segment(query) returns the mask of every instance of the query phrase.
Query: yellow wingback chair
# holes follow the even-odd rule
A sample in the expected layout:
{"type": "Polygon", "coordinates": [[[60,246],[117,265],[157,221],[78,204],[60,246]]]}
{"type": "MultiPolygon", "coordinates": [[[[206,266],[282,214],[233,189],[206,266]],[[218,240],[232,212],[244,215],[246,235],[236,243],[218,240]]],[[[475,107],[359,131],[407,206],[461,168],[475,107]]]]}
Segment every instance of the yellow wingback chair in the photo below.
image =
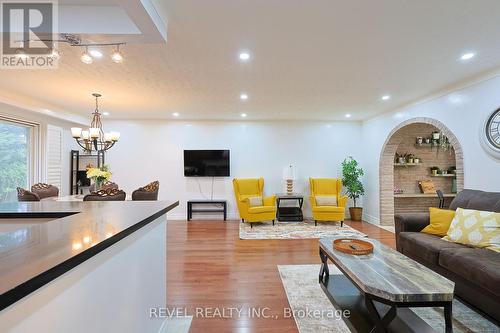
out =
{"type": "Polygon", "coordinates": [[[239,212],[242,222],[249,222],[252,228],[252,223],[272,220],[273,224],[276,217],[276,197],[274,196],[263,197],[264,179],[259,177],[258,179],[233,179],[233,183],[234,191],[239,212]],[[251,206],[249,197],[262,197],[263,206],[251,206]]]}
{"type": "Polygon", "coordinates": [[[347,201],[347,197],[341,195],[342,185],[341,179],[335,178],[310,178],[310,189],[311,193],[310,200],[314,222],[316,226],[318,221],[340,221],[342,227],[345,216],[345,208],[347,201]],[[323,206],[317,205],[316,198],[317,196],[326,197],[336,197],[337,202],[337,206],[323,206]]]}

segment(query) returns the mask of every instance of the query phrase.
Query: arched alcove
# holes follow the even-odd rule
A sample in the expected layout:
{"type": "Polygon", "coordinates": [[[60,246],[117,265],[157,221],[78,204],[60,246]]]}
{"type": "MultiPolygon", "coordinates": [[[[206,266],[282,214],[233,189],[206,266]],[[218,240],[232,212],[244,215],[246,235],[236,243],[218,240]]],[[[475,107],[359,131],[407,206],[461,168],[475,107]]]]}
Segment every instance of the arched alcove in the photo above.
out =
{"type": "MultiPolygon", "coordinates": [[[[463,150],[456,136],[442,123],[432,118],[415,118],[404,121],[394,128],[388,136],[382,148],[379,165],[380,197],[380,225],[394,225],[395,201],[404,198],[408,200],[428,200],[428,198],[411,197],[412,193],[408,193],[408,197],[394,194],[395,184],[395,176],[397,176],[397,181],[402,181],[410,191],[412,186],[418,187],[417,181],[412,185],[410,179],[401,179],[400,172],[395,170],[395,153],[406,153],[406,151],[397,151],[407,147],[409,138],[415,141],[417,136],[425,137],[432,133],[426,133],[432,129],[434,129],[448,138],[451,148],[447,151],[440,152],[441,147],[428,147],[423,144],[424,149],[434,149],[437,157],[440,154],[454,154],[454,159],[448,159],[448,161],[454,161],[456,168],[456,183],[457,191],[462,190],[464,185],[463,156],[463,150]],[[423,132],[418,135],[414,135],[419,131],[423,132]]],[[[423,175],[423,169],[430,178],[429,163],[433,163],[428,157],[426,162],[418,166],[413,166],[416,174],[423,175]]],[[[434,178],[439,182],[441,187],[445,187],[445,179],[434,178]]],[[[403,170],[411,174],[411,168],[405,166],[403,170]]],[[[451,192],[451,181],[450,184],[450,190],[443,192],[451,192]]],[[[424,152],[429,157],[428,152],[424,152]]],[[[418,145],[414,148],[420,148],[418,145]]],[[[397,210],[401,210],[399,206],[397,210]]]]}

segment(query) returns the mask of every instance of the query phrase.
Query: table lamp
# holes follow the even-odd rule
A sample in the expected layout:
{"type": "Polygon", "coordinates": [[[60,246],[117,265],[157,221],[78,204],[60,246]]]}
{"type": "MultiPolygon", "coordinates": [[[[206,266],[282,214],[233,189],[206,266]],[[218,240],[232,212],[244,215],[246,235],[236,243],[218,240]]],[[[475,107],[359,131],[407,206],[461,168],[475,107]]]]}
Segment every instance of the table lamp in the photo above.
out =
{"type": "Polygon", "coordinates": [[[296,178],[296,171],[293,165],[290,164],[290,165],[284,168],[283,175],[283,179],[285,179],[286,180],[287,194],[290,195],[293,193],[293,182],[296,178]]]}

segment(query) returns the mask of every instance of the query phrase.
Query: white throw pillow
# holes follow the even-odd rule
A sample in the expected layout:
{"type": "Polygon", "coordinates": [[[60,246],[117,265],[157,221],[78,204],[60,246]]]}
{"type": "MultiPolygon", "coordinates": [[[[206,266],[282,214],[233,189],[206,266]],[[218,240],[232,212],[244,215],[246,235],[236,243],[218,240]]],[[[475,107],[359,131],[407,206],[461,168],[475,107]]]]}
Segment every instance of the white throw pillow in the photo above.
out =
{"type": "Polygon", "coordinates": [[[316,203],[316,205],[321,206],[338,206],[337,199],[337,197],[335,196],[317,196],[315,197],[316,203]]]}
{"type": "Polygon", "coordinates": [[[263,206],[263,201],[261,196],[255,196],[253,197],[249,197],[249,203],[250,207],[263,206]]]}

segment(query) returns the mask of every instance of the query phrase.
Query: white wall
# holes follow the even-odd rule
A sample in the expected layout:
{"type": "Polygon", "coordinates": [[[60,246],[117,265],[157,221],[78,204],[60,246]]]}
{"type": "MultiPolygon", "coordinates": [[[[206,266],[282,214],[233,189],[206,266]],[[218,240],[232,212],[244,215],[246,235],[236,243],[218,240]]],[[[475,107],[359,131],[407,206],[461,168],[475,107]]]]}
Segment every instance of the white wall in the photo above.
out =
{"type": "MultiPolygon", "coordinates": [[[[229,218],[238,218],[231,181],[235,177],[257,177],[261,176],[265,178],[265,193],[272,194],[284,191],[285,185],[282,176],[283,168],[291,163],[297,166],[299,179],[296,186],[297,192],[309,194],[308,177],[336,177],[340,175],[340,164],[346,156],[361,157],[361,125],[357,123],[277,122],[210,122],[116,121],[106,123],[106,128],[122,132],[121,140],[108,153],[106,158],[113,174],[113,179],[128,193],[153,180],[160,180],[160,199],[180,200],[180,206],[171,213],[172,218],[184,219],[186,214],[186,201],[190,199],[202,199],[211,195],[211,178],[186,178],[183,174],[183,149],[231,149],[231,178],[216,178],[214,184],[214,199],[228,199],[229,218]],[[199,192],[198,183],[201,188],[203,195],[199,192]]],[[[305,215],[310,217],[310,210],[306,208],[305,215]]]]}
{"type": "Polygon", "coordinates": [[[500,160],[495,159],[485,152],[480,143],[480,134],[485,118],[500,107],[500,77],[496,77],[443,96],[389,113],[377,117],[363,123],[362,128],[363,141],[364,145],[362,163],[365,170],[365,180],[366,194],[364,198],[364,218],[373,223],[379,223],[379,161],[382,148],[384,143],[392,129],[405,120],[418,117],[427,117],[437,119],[450,129],[458,139],[463,149],[464,157],[464,182],[465,188],[469,188],[492,191],[500,191],[500,160]]]}
{"type": "Polygon", "coordinates": [[[31,122],[39,124],[40,157],[40,161],[42,165],[41,172],[38,179],[35,179],[35,182],[45,182],[46,161],[45,156],[47,127],[50,125],[59,127],[63,129],[63,133],[62,148],[63,146],[62,159],[63,163],[62,168],[62,182],[63,186],[60,189],[60,195],[68,195],[70,190],[70,153],[71,149],[78,149],[78,146],[75,141],[71,136],[70,128],[76,124],[49,116],[6,104],[0,102],[0,116],[31,122]]]}

